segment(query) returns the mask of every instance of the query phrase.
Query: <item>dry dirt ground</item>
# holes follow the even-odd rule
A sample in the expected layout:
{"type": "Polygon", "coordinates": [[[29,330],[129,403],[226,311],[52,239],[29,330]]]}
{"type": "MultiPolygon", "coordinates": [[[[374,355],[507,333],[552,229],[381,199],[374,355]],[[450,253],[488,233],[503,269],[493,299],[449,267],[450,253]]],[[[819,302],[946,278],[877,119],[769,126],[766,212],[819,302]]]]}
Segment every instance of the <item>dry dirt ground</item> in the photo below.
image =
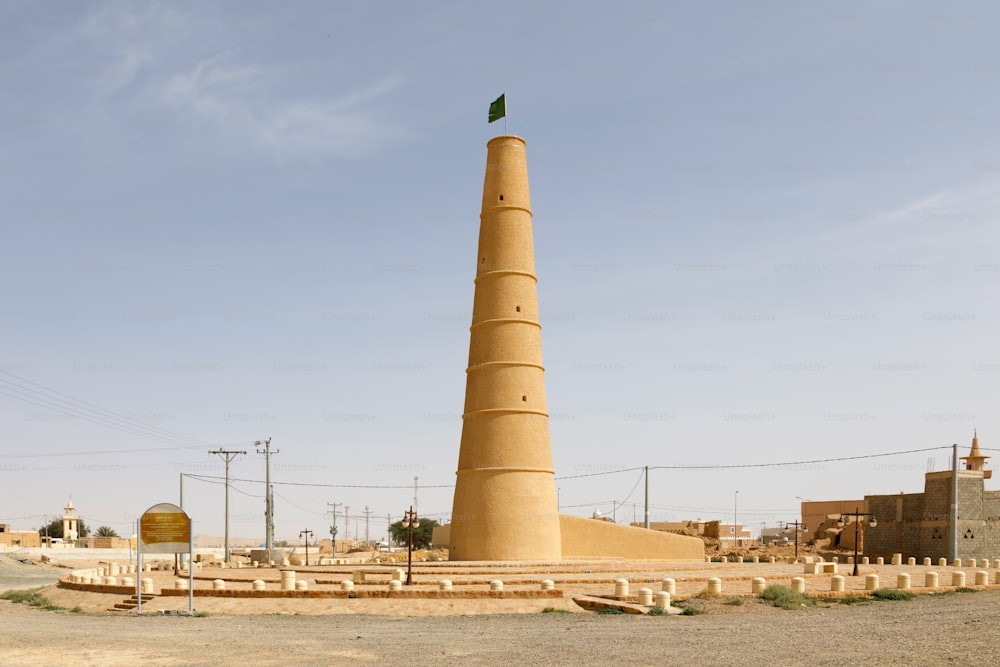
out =
{"type": "MultiPolygon", "coordinates": [[[[790,612],[750,599],[733,606],[726,597],[704,603],[706,613],[693,616],[615,616],[590,613],[529,613],[434,616],[395,616],[355,614],[153,615],[44,611],[0,600],[0,665],[355,665],[359,664],[418,665],[838,665],[941,665],[1000,664],[1000,644],[993,632],[1000,622],[1000,590],[920,596],[913,601],[879,602],[847,606],[826,601],[790,612]]],[[[26,589],[54,580],[67,570],[9,562],[0,568],[0,589],[26,589]]],[[[56,599],[55,589],[42,590],[56,599]]]]}
{"type": "Polygon", "coordinates": [[[1000,618],[1000,591],[919,597],[907,602],[875,602],[861,606],[814,606],[792,612],[750,603],[738,608],[715,602],[703,616],[611,616],[592,614],[538,614],[417,617],[290,615],[218,616],[123,616],[43,611],[0,601],[0,660],[7,665],[354,665],[626,665],[943,665],[1000,664],[1000,650],[993,634],[1000,618]]]}

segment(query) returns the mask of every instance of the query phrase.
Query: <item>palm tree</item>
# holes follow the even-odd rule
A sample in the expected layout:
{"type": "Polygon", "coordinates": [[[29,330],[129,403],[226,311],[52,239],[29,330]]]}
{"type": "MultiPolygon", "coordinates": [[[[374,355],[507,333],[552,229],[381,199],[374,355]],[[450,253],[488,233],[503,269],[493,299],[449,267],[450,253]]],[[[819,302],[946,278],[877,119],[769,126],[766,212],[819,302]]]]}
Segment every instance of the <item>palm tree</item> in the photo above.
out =
{"type": "Polygon", "coordinates": [[[104,525],[98,528],[95,534],[98,537],[118,537],[117,533],[114,529],[109,526],[104,525]]]}

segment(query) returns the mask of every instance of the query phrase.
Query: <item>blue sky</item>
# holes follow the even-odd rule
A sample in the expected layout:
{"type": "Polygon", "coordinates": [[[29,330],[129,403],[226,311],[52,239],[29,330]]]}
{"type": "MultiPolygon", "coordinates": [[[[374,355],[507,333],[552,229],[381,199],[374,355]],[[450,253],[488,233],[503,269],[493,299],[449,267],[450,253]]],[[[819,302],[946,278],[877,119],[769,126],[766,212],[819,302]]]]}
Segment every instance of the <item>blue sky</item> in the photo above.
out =
{"type": "Polygon", "coordinates": [[[272,437],[278,539],[328,531],[328,502],[349,505],[354,535],[368,506],[372,538],[410,505],[417,476],[419,512],[444,520],[449,512],[459,443],[485,146],[504,126],[485,123],[488,103],[506,91],[509,131],[527,139],[553,457],[563,512],[643,518],[639,467],[799,462],[916,450],[908,455],[776,467],[696,470],[654,469],[650,478],[652,519],[737,518],[753,527],[797,518],[798,498],[831,499],[922,489],[922,472],[947,468],[951,442],[967,448],[976,427],[987,450],[1000,440],[998,415],[1000,268],[1000,156],[998,8],[989,2],[773,3],[433,3],[36,3],[0,3],[0,198],[3,214],[0,279],[4,324],[0,363],[0,521],[28,529],[59,513],[70,493],[85,522],[128,532],[136,515],[157,502],[176,502],[181,474],[187,507],[198,532],[222,534],[223,463],[209,449],[246,449],[233,465],[231,506],[232,536],[262,536],[264,462],[251,443],[272,437]]]}

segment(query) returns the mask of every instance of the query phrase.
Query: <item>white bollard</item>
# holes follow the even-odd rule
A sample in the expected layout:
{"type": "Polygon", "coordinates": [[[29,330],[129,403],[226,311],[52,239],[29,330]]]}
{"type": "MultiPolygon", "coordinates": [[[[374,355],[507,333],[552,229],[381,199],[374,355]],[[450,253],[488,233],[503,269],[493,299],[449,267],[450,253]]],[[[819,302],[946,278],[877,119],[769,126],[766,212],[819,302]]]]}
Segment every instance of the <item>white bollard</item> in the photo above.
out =
{"type": "Polygon", "coordinates": [[[212,583],[212,590],[225,590],[226,584],[225,580],[221,579],[215,579],[212,583]]]}
{"type": "Polygon", "coordinates": [[[906,573],[901,573],[897,575],[897,589],[902,590],[910,590],[911,586],[911,578],[910,574],[906,573]]]}
{"type": "Polygon", "coordinates": [[[861,564],[864,565],[869,565],[870,561],[869,557],[865,556],[863,558],[862,556],[861,564]]]}
{"type": "Polygon", "coordinates": [[[663,609],[669,609],[670,605],[671,595],[664,591],[656,593],[654,606],[663,609]]]}
{"type": "Polygon", "coordinates": [[[113,576],[105,576],[102,582],[104,585],[113,586],[117,585],[117,578],[113,576]]]}
{"type": "Polygon", "coordinates": [[[774,556],[770,556],[768,560],[768,561],[770,564],[774,564],[776,562],[776,558],[774,556]]]}
{"type": "Polygon", "coordinates": [[[189,590],[189,583],[187,579],[174,579],[174,590],[189,590]]]}
{"type": "Polygon", "coordinates": [[[1000,584],[1000,571],[998,571],[994,573],[994,584],[1000,584]]]}
{"type": "Polygon", "coordinates": [[[879,576],[876,574],[867,574],[865,582],[865,591],[875,591],[879,589],[879,576]]]}
{"type": "Polygon", "coordinates": [[[914,557],[909,557],[907,560],[907,564],[910,566],[915,566],[916,564],[916,558],[914,557]]]}
{"type": "Polygon", "coordinates": [[[353,591],[355,587],[353,580],[343,580],[341,583],[341,591],[353,591]]]}
{"type": "Polygon", "coordinates": [[[541,583],[541,590],[546,591],[551,590],[555,590],[555,586],[554,581],[550,580],[543,580],[541,583]]]}
{"type": "Polygon", "coordinates": [[[629,584],[628,580],[623,578],[616,579],[615,585],[614,594],[616,598],[624,598],[628,596],[629,592],[629,584]]]}
{"type": "Polygon", "coordinates": [[[891,564],[895,566],[902,565],[902,553],[894,553],[891,558],[891,564]]]}
{"type": "Polygon", "coordinates": [[[792,590],[801,593],[805,593],[805,579],[802,577],[793,577],[791,580],[791,586],[792,590]]]}
{"type": "Polygon", "coordinates": [[[975,585],[980,586],[984,586],[988,585],[988,572],[984,570],[978,570],[975,574],[975,585]]]}
{"type": "Polygon", "coordinates": [[[397,580],[390,580],[389,583],[389,591],[401,591],[403,585],[401,581],[397,580]]]}
{"type": "Polygon", "coordinates": [[[758,556],[754,556],[751,561],[755,564],[757,564],[761,561],[760,560],[758,556]]]}
{"type": "Polygon", "coordinates": [[[452,591],[452,582],[449,580],[442,580],[438,582],[439,591],[452,591]]]}
{"type": "Polygon", "coordinates": [[[952,566],[957,568],[962,567],[962,563],[961,559],[954,559],[952,562],[952,566]]]}
{"type": "Polygon", "coordinates": [[[964,587],[966,582],[966,577],[965,572],[961,571],[954,571],[952,578],[952,586],[957,587],[964,587]]]}
{"type": "Polygon", "coordinates": [[[262,580],[254,580],[252,583],[252,591],[261,591],[265,590],[265,582],[262,580]]]}
{"type": "Polygon", "coordinates": [[[296,574],[295,570],[281,570],[281,591],[288,591],[295,590],[295,584],[296,574]]]}
{"type": "Polygon", "coordinates": [[[712,577],[707,580],[707,593],[711,595],[718,595],[722,593],[722,582],[721,578],[716,577],[712,577]]]}
{"type": "Polygon", "coordinates": [[[876,565],[880,566],[884,565],[884,557],[879,556],[876,560],[876,565]]]}
{"type": "Polygon", "coordinates": [[[995,569],[1000,569],[1000,559],[994,559],[992,563],[992,567],[995,569]]]}
{"type": "Polygon", "coordinates": [[[676,595],[676,581],[672,578],[665,578],[662,582],[662,586],[661,590],[670,594],[671,596],[676,595]]]}
{"type": "Polygon", "coordinates": [[[295,590],[299,591],[303,591],[308,590],[308,582],[304,580],[297,580],[295,584],[295,590]]]}
{"type": "Polygon", "coordinates": [[[760,577],[756,577],[752,579],[751,586],[751,590],[752,594],[758,595],[762,593],[766,587],[766,582],[765,578],[760,577]]]}
{"type": "Polygon", "coordinates": [[[504,588],[503,580],[492,580],[490,583],[490,592],[502,592],[504,588]]]}
{"type": "Polygon", "coordinates": [[[844,592],[845,588],[845,577],[842,575],[835,575],[831,577],[831,592],[844,592]]]}
{"type": "Polygon", "coordinates": [[[941,567],[946,567],[948,566],[948,562],[947,558],[942,557],[938,559],[938,566],[941,567]]]}
{"type": "Polygon", "coordinates": [[[925,575],[925,587],[934,588],[938,587],[939,583],[939,576],[937,572],[927,572],[925,575]]]}
{"type": "Polygon", "coordinates": [[[647,588],[640,588],[638,594],[638,604],[646,606],[652,606],[653,602],[653,593],[651,589],[647,588]]]}
{"type": "Polygon", "coordinates": [[[927,567],[931,566],[932,564],[932,559],[926,556],[923,560],[923,565],[927,567]]]}

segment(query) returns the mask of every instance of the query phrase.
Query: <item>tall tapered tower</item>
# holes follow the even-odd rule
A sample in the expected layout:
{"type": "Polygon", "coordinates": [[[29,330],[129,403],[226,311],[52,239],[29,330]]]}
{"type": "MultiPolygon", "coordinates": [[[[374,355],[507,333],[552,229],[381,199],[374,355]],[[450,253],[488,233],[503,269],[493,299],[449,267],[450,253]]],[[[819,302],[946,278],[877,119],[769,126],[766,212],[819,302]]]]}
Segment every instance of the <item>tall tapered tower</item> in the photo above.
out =
{"type": "Polygon", "coordinates": [[[561,558],[561,538],[545,396],[533,245],[532,224],[524,139],[514,136],[498,136],[489,141],[483,195],[462,436],[451,523],[449,559],[456,560],[523,560],[561,558]]]}

